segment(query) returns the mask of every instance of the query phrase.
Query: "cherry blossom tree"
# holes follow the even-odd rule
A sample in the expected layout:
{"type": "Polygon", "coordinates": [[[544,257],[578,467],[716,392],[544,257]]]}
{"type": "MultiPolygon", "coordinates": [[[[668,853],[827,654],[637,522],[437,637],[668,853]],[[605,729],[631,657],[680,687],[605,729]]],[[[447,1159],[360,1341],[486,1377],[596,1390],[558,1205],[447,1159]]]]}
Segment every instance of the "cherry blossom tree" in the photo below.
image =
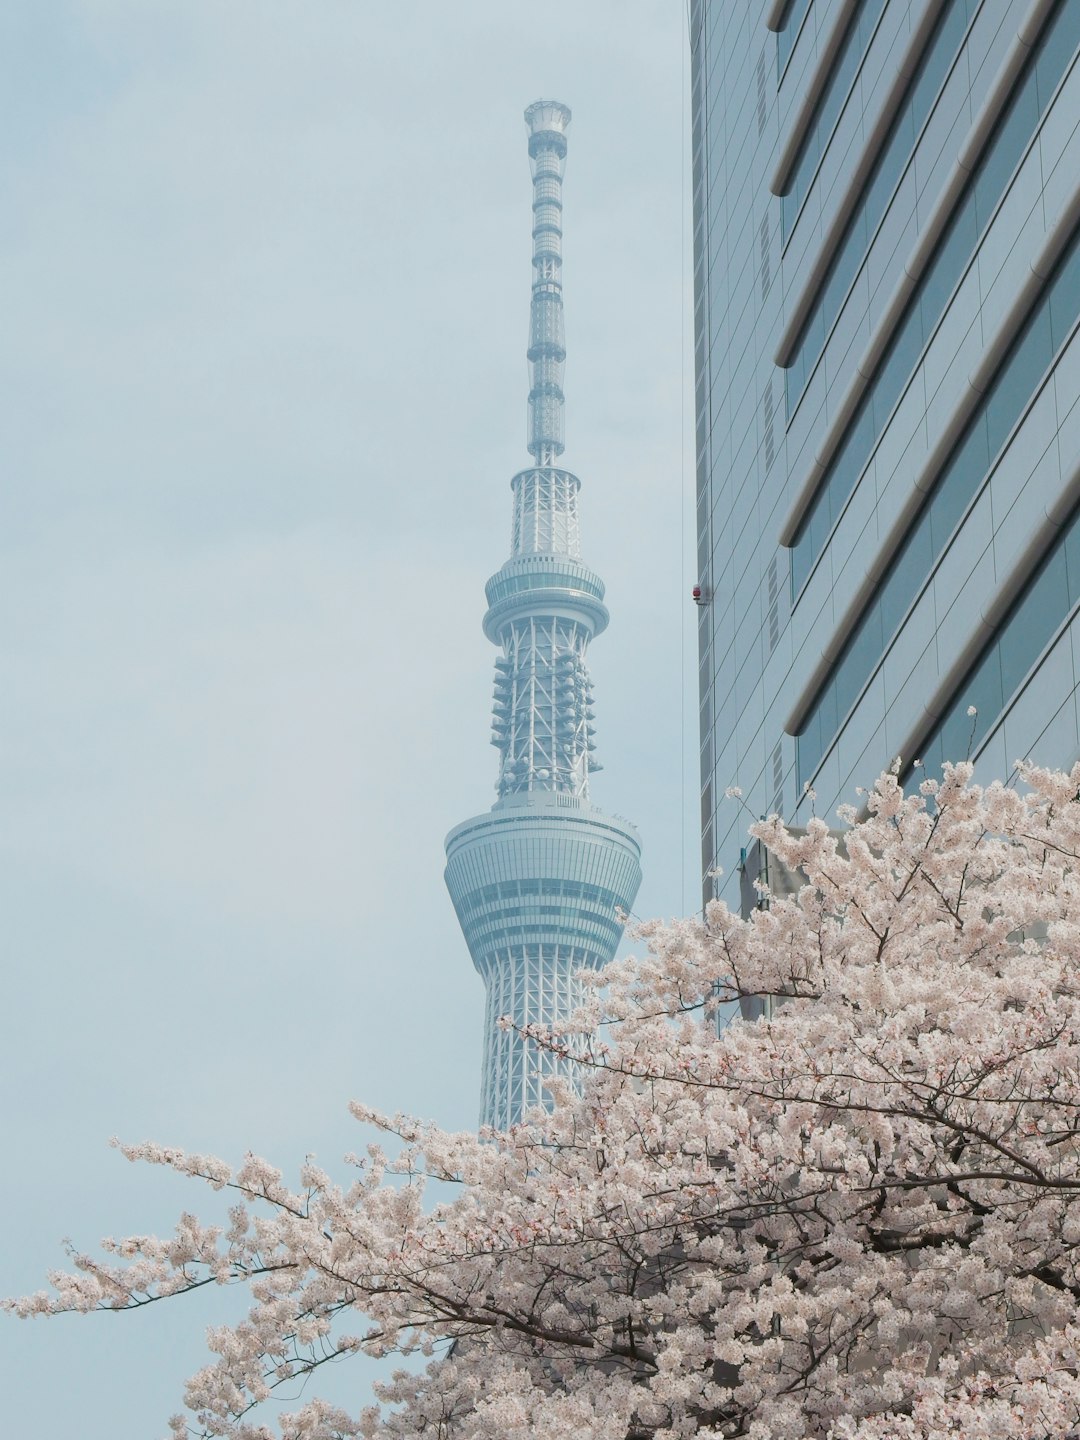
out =
{"type": "Polygon", "coordinates": [[[581,1056],[585,1091],[504,1135],[457,1135],[353,1105],[356,1119],[379,1132],[343,1186],[309,1163],[291,1189],[276,1168],[250,1155],[240,1167],[152,1144],[119,1147],[130,1160],[165,1165],[236,1197],[226,1226],[205,1225],[185,1213],[172,1237],[105,1240],[101,1257],[77,1254],[50,1291],[6,1303],[18,1315],[131,1308],[209,1284],[246,1286],[252,1307],[242,1323],[209,1331],[210,1363],[190,1380],[172,1435],[301,1440],[420,1436],[435,1440],[640,1440],[690,1436],[855,1440],[1080,1436],[1080,774],[1023,768],[1021,789],[974,786],[969,765],[957,765],[905,797],[893,774],[880,778],[859,815],[845,809],[842,843],[818,820],[797,836],[770,819],[753,833],[807,882],[793,899],[772,898],[746,922],[714,902],[703,920],[641,927],[646,957],[610,966],[570,1032],[533,1038],[581,1056]],[[378,1405],[353,1416],[313,1397],[289,1415],[262,1419],[274,1390],[351,1353],[425,1356],[380,1388],[378,1405]],[[715,1027],[719,1004],[750,995],[770,998],[764,1018],[715,1027]]]}

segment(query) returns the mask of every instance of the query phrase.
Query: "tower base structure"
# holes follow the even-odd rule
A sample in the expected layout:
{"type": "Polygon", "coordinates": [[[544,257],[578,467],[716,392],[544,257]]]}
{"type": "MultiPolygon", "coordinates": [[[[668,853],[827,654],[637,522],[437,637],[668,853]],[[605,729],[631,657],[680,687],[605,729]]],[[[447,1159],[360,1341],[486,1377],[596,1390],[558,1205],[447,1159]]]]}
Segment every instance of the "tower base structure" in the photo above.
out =
{"type": "Polygon", "coordinates": [[[564,792],[533,792],[505,795],[491,811],[457,825],[446,838],[446,882],[472,958],[487,988],[481,1124],[505,1130],[532,1107],[552,1105],[546,1082],[556,1077],[574,1081],[574,1062],[539,1047],[512,1027],[539,1026],[546,1030],[568,1017],[585,997],[579,971],[605,966],[614,956],[623,929],[616,913],[630,909],[641,881],[640,843],[634,826],[564,792]],[[513,1023],[507,1030],[498,1025],[504,1015],[513,1023]]]}

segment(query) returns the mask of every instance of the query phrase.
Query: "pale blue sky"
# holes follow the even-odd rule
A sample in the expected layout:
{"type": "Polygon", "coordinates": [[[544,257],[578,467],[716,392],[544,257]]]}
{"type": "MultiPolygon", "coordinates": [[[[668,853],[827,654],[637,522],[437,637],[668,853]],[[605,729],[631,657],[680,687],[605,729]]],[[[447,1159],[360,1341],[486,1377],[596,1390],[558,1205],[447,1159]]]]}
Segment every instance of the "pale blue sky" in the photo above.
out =
{"type": "MultiPolygon", "coordinates": [[[[441,881],[445,831],[492,802],[496,755],[487,742],[493,651],[480,632],[484,581],[508,555],[511,476],[523,463],[531,203],[523,107],[543,94],[573,107],[566,185],[567,464],[582,476],[584,557],[606,579],[613,624],[592,650],[602,772],[595,799],[639,824],[644,844],[643,915],[693,908],[697,893],[695,688],[690,425],[685,12],[678,0],[462,0],[293,0],[10,0],[0,8],[0,429],[4,452],[0,538],[0,897],[5,985],[1,1041],[5,1172],[0,1293],[37,1288],[67,1235],[87,1248],[103,1234],[162,1227],[203,1196],[161,1174],[135,1171],[105,1147],[110,1133],[239,1155],[250,1146],[289,1166],[313,1150],[328,1167],[363,1141],[344,1109],[351,1096],[470,1128],[477,1118],[482,994],[441,881]]],[[[2,1326],[4,1433],[37,1439],[148,1440],[178,1404],[213,1310],[196,1298],[139,1315],[2,1326]]],[[[344,1372],[333,1383],[339,1397],[362,1392],[365,1377],[344,1372]]]]}

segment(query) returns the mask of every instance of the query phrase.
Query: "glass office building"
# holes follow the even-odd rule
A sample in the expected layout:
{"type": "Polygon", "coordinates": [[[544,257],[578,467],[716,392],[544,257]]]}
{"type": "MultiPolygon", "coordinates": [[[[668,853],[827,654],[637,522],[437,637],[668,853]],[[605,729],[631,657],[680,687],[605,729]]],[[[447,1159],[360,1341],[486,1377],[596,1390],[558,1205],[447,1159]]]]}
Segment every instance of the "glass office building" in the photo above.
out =
{"type": "Polygon", "coordinates": [[[972,754],[981,777],[1008,776],[1017,757],[1070,765],[1080,752],[1080,404],[1080,0],[693,0],[691,16],[703,889],[737,904],[747,811],[723,795],[738,786],[749,811],[804,822],[812,807],[826,817],[899,756],[903,772],[972,754]]]}

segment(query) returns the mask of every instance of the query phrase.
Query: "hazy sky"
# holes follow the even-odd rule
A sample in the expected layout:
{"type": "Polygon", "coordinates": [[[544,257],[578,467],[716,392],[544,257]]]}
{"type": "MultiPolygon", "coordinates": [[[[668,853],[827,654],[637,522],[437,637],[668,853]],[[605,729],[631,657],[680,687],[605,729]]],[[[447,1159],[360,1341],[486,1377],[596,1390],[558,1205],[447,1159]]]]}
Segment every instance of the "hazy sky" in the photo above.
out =
{"type": "MultiPolygon", "coordinates": [[[[606,580],[613,624],[592,650],[602,772],[593,797],[639,824],[644,844],[643,915],[695,907],[697,804],[690,423],[685,10],[681,0],[292,0],[9,0],[0,7],[0,456],[0,793],[4,1215],[0,1294],[38,1288],[67,1236],[88,1249],[100,1236],[168,1226],[181,1207],[209,1210],[196,1186],[132,1168],[105,1147],[109,1135],[155,1139],[238,1158],[251,1147],[291,1168],[312,1150],[329,1168],[364,1139],[344,1109],[351,1095],[467,1129],[477,1121],[482,993],[442,883],[444,833],[493,801],[497,753],[487,745],[493,650],[481,633],[484,581],[509,554],[510,475],[523,466],[531,203],[523,107],[543,95],[573,107],[566,185],[567,464],[582,476],[584,557],[606,580]]],[[[5,1434],[38,1440],[144,1440],[162,1434],[217,1307],[193,1298],[136,1315],[0,1325],[5,1434]]],[[[361,1393],[363,1373],[334,1378],[339,1398],[361,1393]]]]}

